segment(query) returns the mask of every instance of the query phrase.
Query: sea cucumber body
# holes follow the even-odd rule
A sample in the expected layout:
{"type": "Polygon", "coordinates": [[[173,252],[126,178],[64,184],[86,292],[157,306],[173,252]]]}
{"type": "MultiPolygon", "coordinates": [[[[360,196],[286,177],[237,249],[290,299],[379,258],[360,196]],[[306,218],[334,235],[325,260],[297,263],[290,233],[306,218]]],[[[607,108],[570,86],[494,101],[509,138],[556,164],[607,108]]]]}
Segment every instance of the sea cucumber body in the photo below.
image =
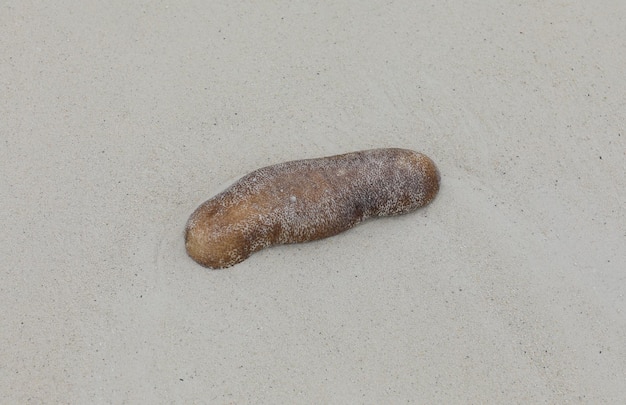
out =
{"type": "Polygon", "coordinates": [[[199,206],[188,220],[185,232],[185,243],[188,255],[201,265],[211,268],[226,268],[245,260],[250,254],[270,245],[311,241],[335,235],[350,228],[369,217],[403,214],[428,204],[438,192],[440,177],[434,162],[425,155],[410,150],[393,148],[369,150],[328,157],[287,162],[258,169],[244,176],[227,189],[199,206]]]}

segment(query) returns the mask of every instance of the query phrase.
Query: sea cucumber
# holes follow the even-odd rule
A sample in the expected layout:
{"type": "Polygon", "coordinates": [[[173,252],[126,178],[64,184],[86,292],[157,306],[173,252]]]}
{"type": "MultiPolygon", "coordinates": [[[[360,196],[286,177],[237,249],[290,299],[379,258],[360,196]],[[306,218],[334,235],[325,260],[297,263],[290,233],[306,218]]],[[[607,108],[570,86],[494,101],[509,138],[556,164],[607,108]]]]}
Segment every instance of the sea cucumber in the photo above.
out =
{"type": "Polygon", "coordinates": [[[321,158],[292,161],[261,168],[244,176],[224,191],[200,205],[190,217],[185,228],[185,244],[188,255],[199,264],[214,269],[229,267],[241,262],[260,249],[273,245],[311,241],[335,235],[348,229],[370,217],[403,214],[428,204],[436,195],[439,189],[440,175],[433,161],[424,154],[404,149],[390,148],[368,150],[321,158]]]}

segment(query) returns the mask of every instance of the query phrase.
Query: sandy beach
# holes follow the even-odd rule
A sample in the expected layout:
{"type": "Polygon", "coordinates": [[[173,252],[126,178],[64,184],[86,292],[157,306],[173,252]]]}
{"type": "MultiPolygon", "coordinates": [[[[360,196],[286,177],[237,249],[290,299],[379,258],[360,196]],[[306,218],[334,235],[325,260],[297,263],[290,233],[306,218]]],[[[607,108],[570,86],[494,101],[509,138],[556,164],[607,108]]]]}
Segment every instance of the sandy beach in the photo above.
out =
{"type": "Polygon", "coordinates": [[[463,1],[327,2],[103,2],[65,0],[58,2],[10,2],[0,6],[0,369],[0,404],[140,404],[381,404],[626,403],[626,2],[472,2],[463,1]],[[408,215],[370,220],[338,236],[314,242],[267,248],[228,270],[206,270],[185,253],[183,231],[188,217],[198,205],[253,169],[281,162],[386,147],[413,149],[431,156],[441,172],[441,191],[431,204],[408,215]]]}

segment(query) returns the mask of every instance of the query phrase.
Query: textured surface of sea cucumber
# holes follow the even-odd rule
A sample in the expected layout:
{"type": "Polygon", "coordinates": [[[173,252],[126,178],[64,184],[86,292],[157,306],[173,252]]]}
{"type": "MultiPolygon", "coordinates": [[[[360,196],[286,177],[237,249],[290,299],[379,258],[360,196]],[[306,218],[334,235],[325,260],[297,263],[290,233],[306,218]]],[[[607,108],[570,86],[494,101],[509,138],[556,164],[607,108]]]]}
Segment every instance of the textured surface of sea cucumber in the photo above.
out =
{"type": "Polygon", "coordinates": [[[212,268],[226,268],[243,261],[252,253],[270,245],[305,242],[336,235],[371,217],[403,214],[428,204],[439,191],[440,176],[434,162],[425,155],[411,150],[391,148],[369,150],[328,157],[285,162],[256,170],[244,176],[224,191],[200,205],[188,220],[185,232],[185,244],[189,256],[204,266],[212,268]]]}

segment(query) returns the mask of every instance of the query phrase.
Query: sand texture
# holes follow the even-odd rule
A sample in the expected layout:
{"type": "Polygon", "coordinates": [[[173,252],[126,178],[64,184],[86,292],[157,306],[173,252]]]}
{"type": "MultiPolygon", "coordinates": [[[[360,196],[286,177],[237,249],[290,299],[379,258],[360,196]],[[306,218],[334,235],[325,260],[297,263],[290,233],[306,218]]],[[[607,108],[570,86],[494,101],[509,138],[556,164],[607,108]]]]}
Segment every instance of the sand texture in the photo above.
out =
{"type": "Polygon", "coordinates": [[[3,3],[0,7],[0,375],[0,403],[173,404],[589,403],[626,404],[626,3],[622,1],[467,2],[462,0],[373,2],[244,2],[222,1],[109,2],[59,0],[3,3]],[[423,152],[434,160],[441,174],[441,189],[432,204],[405,215],[367,221],[340,235],[310,243],[270,247],[227,270],[207,270],[186,256],[183,236],[186,220],[198,205],[250,171],[282,162],[392,146],[423,152]]]}

